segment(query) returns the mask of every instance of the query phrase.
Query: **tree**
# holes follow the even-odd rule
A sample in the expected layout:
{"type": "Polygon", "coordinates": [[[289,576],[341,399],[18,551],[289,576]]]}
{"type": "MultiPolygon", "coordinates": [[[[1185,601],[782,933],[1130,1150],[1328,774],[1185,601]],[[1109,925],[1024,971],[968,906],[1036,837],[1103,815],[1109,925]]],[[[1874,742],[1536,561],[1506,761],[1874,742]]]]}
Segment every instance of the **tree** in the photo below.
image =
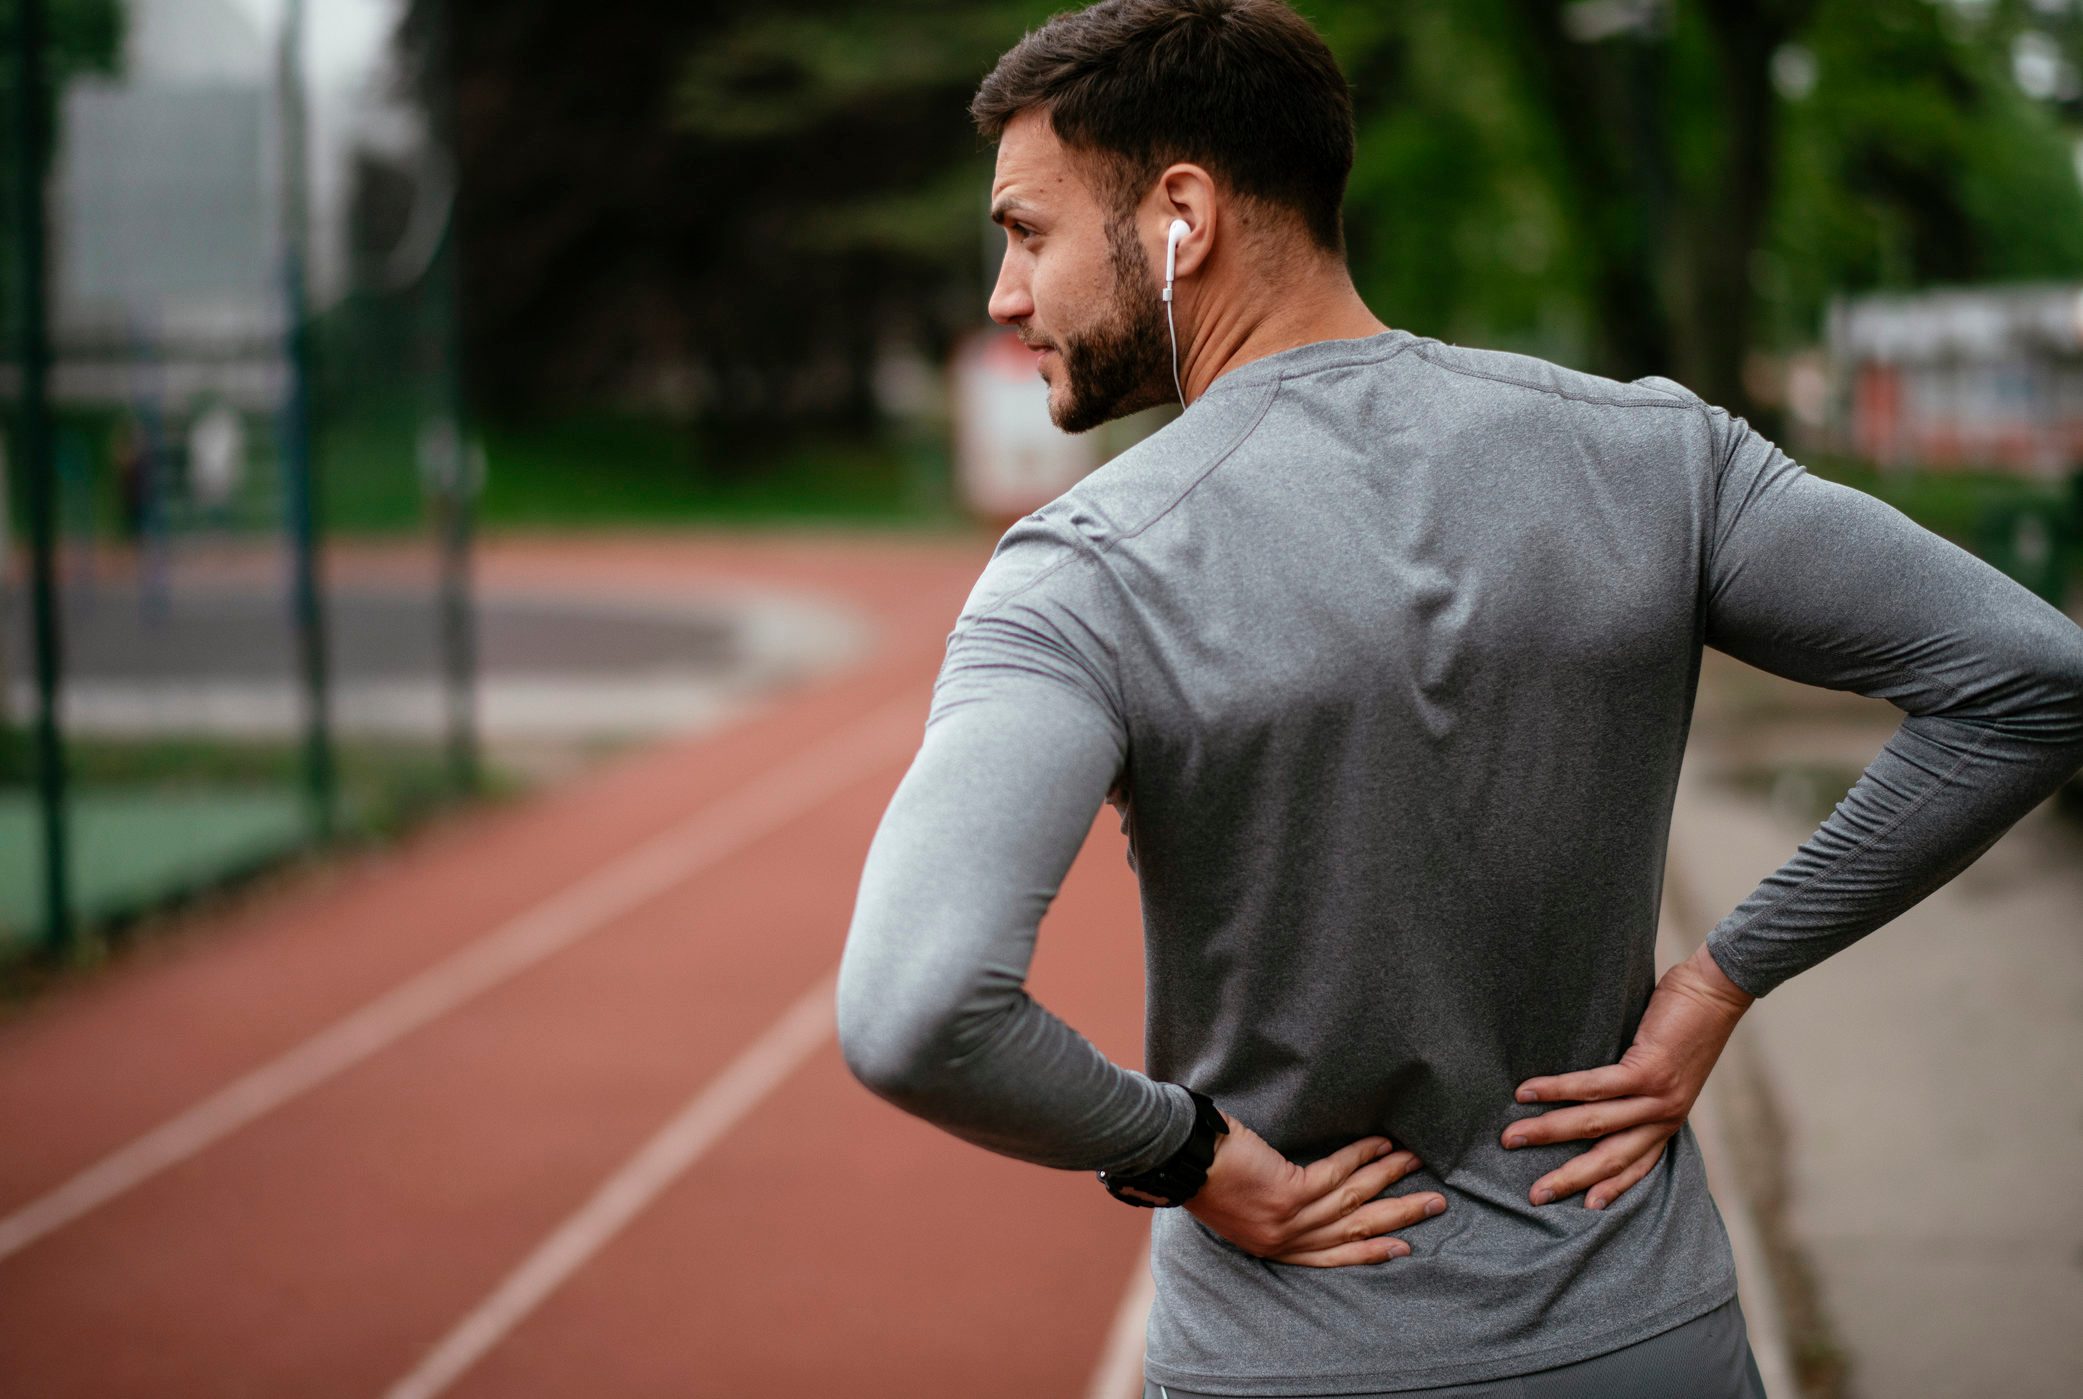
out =
{"type": "MultiPolygon", "coordinates": [[[[2023,40],[2083,59],[2083,20],[2022,0],[1468,0],[1301,0],[1351,79],[1361,137],[1346,208],[1354,279],[1389,323],[1448,338],[1520,348],[1621,378],[1668,373],[1738,412],[1756,412],[1743,371],[1754,352],[1810,342],[1832,291],[1933,280],[2083,274],[2083,216],[2068,146],[2083,94],[2021,91],[2012,57],[2023,40]]],[[[508,403],[585,402],[627,392],[657,365],[680,365],[708,386],[704,416],[757,427],[820,418],[868,429],[875,344],[900,337],[935,353],[981,317],[990,261],[982,210],[992,164],[965,117],[968,98],[1000,52],[1059,5],[1045,0],[894,0],[867,13],[827,0],[717,0],[691,7],[646,3],[609,24],[577,24],[556,0],[452,0],[458,8],[458,112],[469,341],[481,380],[508,403]]]]}

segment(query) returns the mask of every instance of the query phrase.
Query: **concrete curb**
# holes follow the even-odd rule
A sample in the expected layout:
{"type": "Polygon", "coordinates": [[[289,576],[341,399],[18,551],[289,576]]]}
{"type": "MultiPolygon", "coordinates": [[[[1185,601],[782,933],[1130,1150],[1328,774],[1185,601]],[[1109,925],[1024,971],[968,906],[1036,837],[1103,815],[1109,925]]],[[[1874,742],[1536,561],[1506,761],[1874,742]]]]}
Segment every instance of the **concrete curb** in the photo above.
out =
{"type": "MultiPolygon", "coordinates": [[[[1748,1115],[1736,1110],[1728,1068],[1739,1068],[1740,1092],[1764,1093],[1763,1080],[1747,1059],[1746,1046],[1738,1039],[1732,1039],[1721,1060],[1722,1074],[1708,1081],[1688,1118],[1705,1159],[1710,1187],[1728,1234],[1737,1269],[1739,1294],[1751,1346],[1768,1396],[1793,1399],[1802,1394],[1789,1340],[1791,1327],[1767,1238],[1752,1204],[1759,1183],[1746,1179],[1745,1154],[1734,1149],[1748,1115]]],[[[1667,868],[1658,932],[1658,961],[1665,969],[1691,955],[1704,938],[1694,935],[1679,890],[1686,886],[1675,867],[1667,868]]]]}

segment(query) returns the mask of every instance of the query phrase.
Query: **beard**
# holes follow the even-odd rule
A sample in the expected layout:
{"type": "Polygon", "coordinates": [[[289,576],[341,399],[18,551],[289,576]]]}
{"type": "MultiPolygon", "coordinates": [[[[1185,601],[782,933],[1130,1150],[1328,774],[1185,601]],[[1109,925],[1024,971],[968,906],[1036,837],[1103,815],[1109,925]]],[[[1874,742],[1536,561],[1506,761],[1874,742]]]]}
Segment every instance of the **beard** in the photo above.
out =
{"type": "Polygon", "coordinates": [[[1114,278],[1102,321],[1083,331],[1060,336],[1056,349],[1065,376],[1061,404],[1053,392],[1049,399],[1051,420],[1062,432],[1080,433],[1135,412],[1174,400],[1170,337],[1162,300],[1149,285],[1149,271],[1135,237],[1132,219],[1112,221],[1108,229],[1109,259],[1114,278]]]}

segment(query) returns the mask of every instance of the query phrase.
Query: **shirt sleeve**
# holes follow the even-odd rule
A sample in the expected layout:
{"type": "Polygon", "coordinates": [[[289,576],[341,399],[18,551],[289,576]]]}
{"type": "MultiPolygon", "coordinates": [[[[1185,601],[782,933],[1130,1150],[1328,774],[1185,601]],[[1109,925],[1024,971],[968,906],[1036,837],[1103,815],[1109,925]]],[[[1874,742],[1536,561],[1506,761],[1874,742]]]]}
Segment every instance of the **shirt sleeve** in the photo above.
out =
{"type": "Polygon", "coordinates": [[[1182,1145],[1193,1125],[1193,1104],[1184,1089],[1117,1066],[1024,990],[1040,922],[1124,766],[1128,740],[1088,566],[1075,545],[1032,516],[1003,539],[949,639],[921,743],[870,844],[840,970],[837,1009],[841,1047],[851,1071],[877,1095],[967,1141],[1036,1164],[1067,1169],[1138,1171],[1159,1163],[1182,1145]]]}
{"type": "Polygon", "coordinates": [[[2083,764],[2083,629],[2002,573],[1865,493],[1813,477],[1740,419],[1708,409],[1720,467],[1703,584],[1707,644],[1770,672],[1820,686],[1885,698],[1905,712],[1898,729],[1819,829],[1710,933],[1706,944],[1722,970],[1745,991],[1760,996],[1899,915],[1958,874],[2083,764]]]}

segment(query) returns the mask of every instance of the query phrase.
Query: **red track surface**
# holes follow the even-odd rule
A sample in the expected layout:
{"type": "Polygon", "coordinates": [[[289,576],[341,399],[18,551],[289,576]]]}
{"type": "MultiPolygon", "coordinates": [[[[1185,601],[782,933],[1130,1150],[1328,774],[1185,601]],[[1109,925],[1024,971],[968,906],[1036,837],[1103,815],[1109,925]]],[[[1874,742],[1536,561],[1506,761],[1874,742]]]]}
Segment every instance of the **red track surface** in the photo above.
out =
{"type": "MultiPolygon", "coordinates": [[[[380,1395],[404,1377],[654,1133],[837,965],[867,842],[916,742],[943,643],[991,540],[731,539],[493,544],[481,563],[484,586],[623,588],[642,595],[725,580],[821,591],[871,617],[880,639],[865,664],[792,692],[715,734],[655,746],[515,805],[452,818],[401,847],[251,898],[205,931],[148,949],[0,1027],[0,1217],[12,1215],[111,1153],[668,830],[706,811],[728,818],[798,755],[896,702],[916,717],[883,733],[871,764],[774,828],[290,1100],[0,1260],[0,1395],[380,1395]]],[[[452,1385],[455,1395],[1082,1396],[1138,1262],[1148,1218],[1108,1201],[1088,1176],[1034,1168],[969,1147],[882,1104],[853,1081],[829,1038],[452,1385]]],[[[1035,993],[1123,1064],[1140,1064],[1142,983],[1135,887],[1109,810],[1043,927],[1035,993]]]]}

